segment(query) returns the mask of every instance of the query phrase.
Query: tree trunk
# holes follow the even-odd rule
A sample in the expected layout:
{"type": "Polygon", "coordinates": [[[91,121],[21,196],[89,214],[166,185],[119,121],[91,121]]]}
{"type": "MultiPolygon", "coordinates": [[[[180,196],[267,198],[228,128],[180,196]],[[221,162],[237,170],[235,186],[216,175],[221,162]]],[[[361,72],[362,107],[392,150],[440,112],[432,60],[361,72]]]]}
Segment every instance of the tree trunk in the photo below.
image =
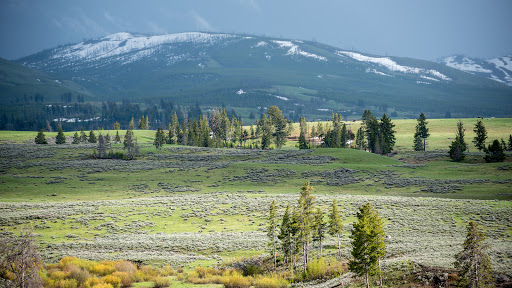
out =
{"type": "Polygon", "coordinates": [[[341,253],[341,249],[340,238],[339,233],[337,233],[338,244],[338,248],[339,260],[343,259],[340,257],[342,257],[341,253]]]}
{"type": "Polygon", "coordinates": [[[365,283],[367,288],[371,287],[369,285],[369,277],[368,272],[366,272],[366,276],[365,283]]]}
{"type": "Polygon", "coordinates": [[[424,150],[422,151],[426,151],[426,138],[423,138],[424,142],[424,150]]]}
{"type": "Polygon", "coordinates": [[[378,262],[379,266],[379,287],[382,288],[383,286],[382,272],[381,267],[381,261],[379,258],[378,262]]]}

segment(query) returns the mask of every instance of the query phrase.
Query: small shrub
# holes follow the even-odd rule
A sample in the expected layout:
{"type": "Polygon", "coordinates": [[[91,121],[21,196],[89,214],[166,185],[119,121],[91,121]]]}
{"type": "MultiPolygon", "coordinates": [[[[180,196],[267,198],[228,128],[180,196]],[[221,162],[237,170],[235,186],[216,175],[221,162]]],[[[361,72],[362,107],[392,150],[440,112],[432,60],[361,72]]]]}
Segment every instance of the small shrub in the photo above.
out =
{"type": "Polygon", "coordinates": [[[171,266],[167,265],[163,267],[161,273],[164,276],[176,276],[177,273],[174,270],[171,266]]]}
{"type": "Polygon", "coordinates": [[[115,276],[121,279],[121,287],[131,287],[131,286],[133,283],[134,282],[131,276],[132,276],[132,274],[127,272],[121,272],[117,271],[112,274],[112,276],[115,276]]]}
{"type": "Polygon", "coordinates": [[[57,284],[59,288],[76,288],[78,287],[78,283],[77,280],[73,279],[63,279],[59,280],[58,284],[57,284]]]}
{"type": "Polygon", "coordinates": [[[235,272],[231,274],[231,275],[222,277],[222,284],[223,284],[225,288],[248,288],[251,286],[251,282],[252,278],[250,277],[244,277],[242,274],[235,272]]]}
{"type": "Polygon", "coordinates": [[[177,270],[178,273],[183,273],[184,271],[183,267],[178,267],[177,270]]]}
{"type": "Polygon", "coordinates": [[[50,278],[55,280],[67,278],[66,277],[70,274],[63,271],[58,270],[56,271],[51,272],[50,277],[50,278]]]}
{"type": "Polygon", "coordinates": [[[154,288],[159,288],[170,287],[172,283],[170,279],[165,277],[155,277],[153,281],[155,282],[154,288]]]}
{"type": "Polygon", "coordinates": [[[134,273],[138,270],[137,269],[136,265],[129,261],[126,261],[122,260],[115,264],[114,268],[115,266],[116,271],[123,272],[134,273]]]}
{"type": "Polygon", "coordinates": [[[78,286],[83,286],[83,285],[90,277],[90,273],[87,271],[83,269],[79,268],[72,264],[65,268],[69,271],[69,277],[76,280],[78,284],[78,286]]]}
{"type": "Polygon", "coordinates": [[[119,277],[112,275],[106,275],[108,276],[104,276],[102,279],[104,283],[110,284],[115,288],[120,288],[121,286],[121,280],[119,277]]]}
{"type": "Polygon", "coordinates": [[[114,271],[114,267],[101,263],[100,263],[93,266],[89,269],[90,272],[97,275],[104,276],[110,274],[114,271]]]}
{"type": "Polygon", "coordinates": [[[96,287],[94,286],[104,283],[98,278],[95,277],[87,279],[84,285],[85,288],[89,288],[96,287]]]}
{"type": "Polygon", "coordinates": [[[256,277],[254,281],[253,286],[257,288],[284,288],[288,287],[289,283],[286,280],[279,277],[273,276],[269,277],[259,276],[261,277],[256,277]]]}
{"type": "Polygon", "coordinates": [[[91,287],[92,288],[114,288],[111,284],[105,283],[99,283],[101,284],[97,284],[91,287]]]}

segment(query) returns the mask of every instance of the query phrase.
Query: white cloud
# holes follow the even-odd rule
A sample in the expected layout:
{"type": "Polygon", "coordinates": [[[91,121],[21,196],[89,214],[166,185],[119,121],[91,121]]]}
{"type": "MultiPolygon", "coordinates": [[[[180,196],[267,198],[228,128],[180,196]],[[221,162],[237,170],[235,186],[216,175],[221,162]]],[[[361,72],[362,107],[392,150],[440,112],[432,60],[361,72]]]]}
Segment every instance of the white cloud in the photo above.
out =
{"type": "Polygon", "coordinates": [[[205,19],[195,11],[191,9],[190,14],[194,21],[198,29],[204,31],[216,31],[218,30],[214,27],[205,19]]]}

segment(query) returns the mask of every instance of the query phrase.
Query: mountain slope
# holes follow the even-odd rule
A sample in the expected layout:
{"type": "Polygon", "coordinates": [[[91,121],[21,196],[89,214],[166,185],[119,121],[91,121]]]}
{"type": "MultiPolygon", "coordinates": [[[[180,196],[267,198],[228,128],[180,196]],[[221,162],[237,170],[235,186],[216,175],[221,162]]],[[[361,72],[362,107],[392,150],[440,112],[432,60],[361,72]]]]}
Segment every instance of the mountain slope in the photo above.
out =
{"type": "Polygon", "coordinates": [[[461,55],[455,55],[440,59],[438,62],[443,63],[450,67],[472,74],[478,75],[510,86],[512,86],[512,55],[486,60],[468,57],[461,55]]]}
{"type": "Polygon", "coordinates": [[[512,113],[511,101],[512,89],[501,83],[459,71],[443,64],[406,58],[373,56],[340,49],[315,42],[229,34],[219,34],[194,32],[151,36],[126,33],[120,33],[89,41],[48,50],[20,59],[19,63],[41,70],[55,77],[74,81],[106,100],[119,100],[127,97],[136,101],[161,98],[170,99],[177,104],[190,105],[197,101],[203,106],[214,106],[227,105],[238,108],[245,113],[257,111],[258,107],[277,105],[288,113],[305,114],[315,117],[329,117],[332,111],[359,117],[362,110],[377,107],[388,108],[406,113],[429,112],[432,117],[441,117],[448,111],[462,116],[487,115],[507,115],[512,113]]]}
{"type": "Polygon", "coordinates": [[[0,103],[6,104],[13,103],[28,102],[27,97],[34,99],[37,94],[37,100],[32,100],[31,102],[57,101],[61,95],[69,93],[76,95],[81,95],[87,97],[91,95],[85,88],[75,83],[64,78],[54,78],[44,73],[5,59],[0,58],[0,103]]]}

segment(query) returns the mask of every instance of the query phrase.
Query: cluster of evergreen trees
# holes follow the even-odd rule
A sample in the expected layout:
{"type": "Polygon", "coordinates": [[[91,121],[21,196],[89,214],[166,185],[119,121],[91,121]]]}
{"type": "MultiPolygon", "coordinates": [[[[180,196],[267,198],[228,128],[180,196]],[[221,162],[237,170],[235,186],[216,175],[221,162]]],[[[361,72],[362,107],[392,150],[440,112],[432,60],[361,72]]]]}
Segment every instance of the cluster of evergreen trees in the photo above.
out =
{"type": "Polygon", "coordinates": [[[268,149],[273,142],[278,148],[284,145],[286,141],[286,137],[291,133],[291,122],[287,121],[278,107],[273,106],[268,109],[267,114],[263,114],[257,124],[255,129],[251,123],[250,132],[243,128],[243,122],[234,116],[229,119],[225,109],[213,110],[208,116],[200,115],[198,119],[194,118],[190,120],[185,119],[180,122],[176,113],[174,113],[168,126],[166,133],[161,127],[157,129],[154,145],[159,148],[164,144],[177,144],[204,147],[233,147],[236,145],[244,146],[247,139],[261,139],[261,141],[256,141],[255,147],[264,149],[268,149]]]}
{"type": "MultiPolygon", "coordinates": [[[[323,250],[323,242],[327,234],[337,238],[338,242],[338,256],[341,260],[341,244],[340,237],[342,233],[343,225],[336,200],[334,200],[329,210],[328,222],[324,222],[324,213],[319,207],[315,206],[315,198],[311,193],[315,190],[307,181],[303,188],[297,204],[292,210],[288,204],[280,222],[277,216],[277,206],[274,200],[270,205],[268,218],[267,235],[269,240],[268,246],[276,268],[278,252],[282,257],[284,263],[289,265],[292,270],[300,256],[302,260],[302,265],[305,270],[312,256],[312,252],[316,247],[322,258],[323,250]]],[[[353,258],[350,262],[350,270],[361,276],[365,276],[368,284],[368,275],[380,274],[380,260],[385,254],[383,223],[375,210],[368,203],[361,206],[357,215],[357,220],[352,231],[351,238],[352,253],[353,258]]]]}

